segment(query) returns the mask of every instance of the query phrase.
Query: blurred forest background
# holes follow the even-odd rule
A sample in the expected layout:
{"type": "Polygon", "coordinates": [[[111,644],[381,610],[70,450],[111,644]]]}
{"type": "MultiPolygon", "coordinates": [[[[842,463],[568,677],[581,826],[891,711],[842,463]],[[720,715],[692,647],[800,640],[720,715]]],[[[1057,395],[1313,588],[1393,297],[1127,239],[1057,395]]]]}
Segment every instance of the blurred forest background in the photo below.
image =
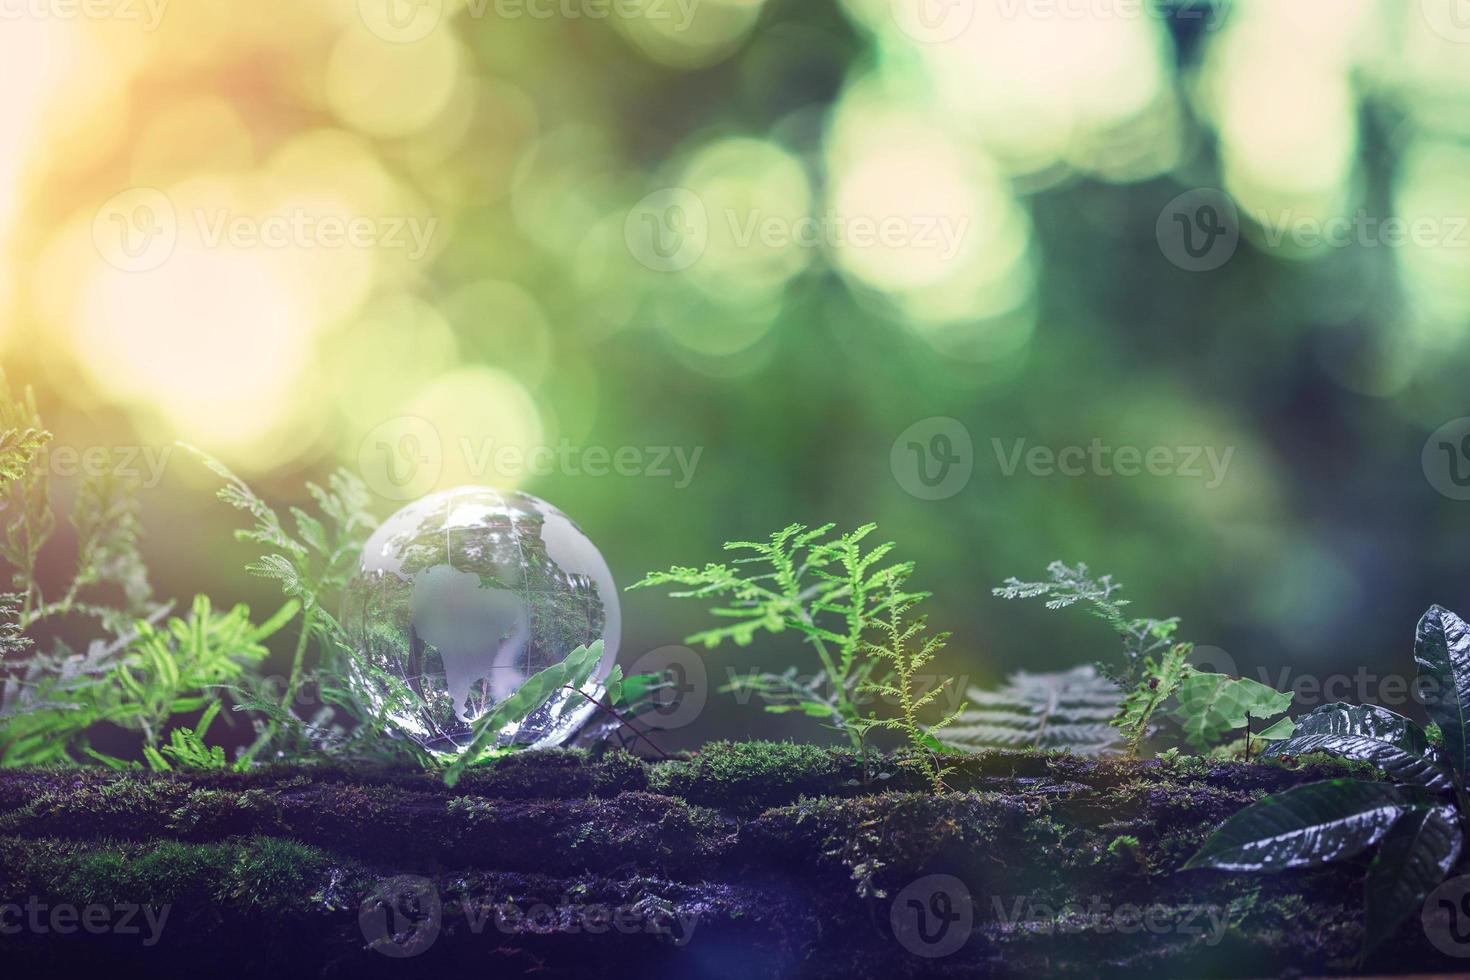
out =
{"type": "MultiPolygon", "coordinates": [[[[171,446],[180,438],[219,456],[281,505],[341,464],[365,476],[385,517],[412,495],[467,482],[520,487],[560,506],[598,543],[620,583],[793,522],[878,522],[934,593],[931,620],[955,634],[945,667],[986,684],[1017,668],[1058,668],[1112,654],[1104,625],[991,598],[990,587],[1060,557],[1118,575],[1139,614],[1183,616],[1182,636],[1220,649],[1247,675],[1412,674],[1411,627],[1430,602],[1470,609],[1461,534],[1470,522],[1470,387],[1470,5],[1456,0],[1327,0],[1149,3],[1120,0],[265,0],[247,5],[216,0],[26,0],[0,20],[0,354],[11,382],[34,385],[57,444],[52,466],[61,507],[87,459],[143,482],[145,548],[159,593],[276,608],[276,587],[241,573],[247,556],[205,470],[171,446]],[[1088,461],[1075,476],[1013,453],[1092,446],[1159,452],[1157,471],[1128,476],[1088,461]]],[[[702,610],[648,591],[624,595],[624,663],[703,624],[702,610]]],[[[761,716],[712,693],[710,708],[679,737],[815,734],[807,721],[761,716]]],[[[710,678],[791,661],[780,646],[708,655],[710,678]]],[[[1380,701],[1371,680],[1341,696],[1380,701]]]]}

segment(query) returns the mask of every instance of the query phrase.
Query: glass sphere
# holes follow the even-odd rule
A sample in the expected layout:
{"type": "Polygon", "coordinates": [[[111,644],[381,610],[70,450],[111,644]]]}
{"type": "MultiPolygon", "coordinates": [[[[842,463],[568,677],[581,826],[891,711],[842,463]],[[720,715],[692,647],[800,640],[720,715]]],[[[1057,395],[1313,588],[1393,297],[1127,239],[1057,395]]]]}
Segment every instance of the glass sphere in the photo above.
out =
{"type": "MultiPolygon", "coordinates": [[[[605,653],[583,691],[597,698],[616,657],[621,625],[618,597],[608,566],[593,543],[557,507],[526,493],[468,486],[433,494],[406,506],[381,525],[367,542],[358,568],[345,593],[341,622],[356,653],[348,673],[353,695],[370,714],[383,716],[393,727],[431,752],[451,757],[469,745],[474,722],[519,688],[526,678],[561,661],[576,648],[602,639],[605,653]]],[[[562,691],[520,723],[502,729],[498,745],[554,746],[568,740],[597,708],[575,691],[562,691]]]]}

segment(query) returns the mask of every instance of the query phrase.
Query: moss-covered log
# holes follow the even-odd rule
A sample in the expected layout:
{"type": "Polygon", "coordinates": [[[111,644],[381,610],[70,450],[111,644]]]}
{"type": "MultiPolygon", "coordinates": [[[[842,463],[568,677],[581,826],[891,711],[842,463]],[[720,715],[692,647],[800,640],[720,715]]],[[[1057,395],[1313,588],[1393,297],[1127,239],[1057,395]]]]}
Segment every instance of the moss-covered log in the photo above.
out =
{"type": "MultiPolygon", "coordinates": [[[[944,794],[932,794],[895,759],[862,765],[849,754],[802,745],[714,744],[693,758],[646,764],[618,751],[595,760],[575,751],[516,755],[447,789],[430,774],[303,767],[264,768],[250,773],[122,774],[99,770],[23,770],[0,773],[0,954],[13,967],[92,963],[159,976],[218,960],[234,971],[335,976],[433,976],[469,969],[477,976],[615,976],[788,977],[1253,975],[1350,971],[1361,936],[1363,862],[1265,877],[1177,870],[1215,825],[1265,792],[1342,773],[1342,767],[1092,761],[1062,755],[990,754],[963,759],[944,794]]],[[[1381,972],[1454,969],[1412,920],[1367,965],[1381,972]]]]}

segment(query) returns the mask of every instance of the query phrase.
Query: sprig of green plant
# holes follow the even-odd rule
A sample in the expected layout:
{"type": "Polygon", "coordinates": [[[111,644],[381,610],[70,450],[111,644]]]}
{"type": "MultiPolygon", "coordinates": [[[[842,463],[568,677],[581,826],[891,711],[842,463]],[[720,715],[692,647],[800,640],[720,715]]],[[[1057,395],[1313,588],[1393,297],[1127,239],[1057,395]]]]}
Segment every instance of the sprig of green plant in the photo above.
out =
{"type": "Polygon", "coordinates": [[[263,625],[252,623],[248,608],[240,604],[225,612],[214,611],[207,596],[196,596],[188,618],[173,617],[160,627],[147,620],[138,620],[130,633],[111,642],[95,641],[84,656],[62,648],[58,653],[29,659],[25,673],[9,677],[0,711],[0,763],[17,765],[74,760],[74,753],[110,764],[128,765],[91,748],[88,735],[94,726],[104,722],[141,734],[143,755],[157,768],[163,734],[176,717],[206,710],[219,704],[218,687],[236,680],[248,668],[261,662],[268,652],[263,642],[297,614],[297,605],[291,601],[263,625]]]}
{"type": "Polygon", "coordinates": [[[201,770],[223,770],[231,768],[223,748],[217,745],[212,746],[205,744],[204,737],[220,710],[221,702],[216,700],[211,702],[193,727],[181,726],[174,728],[170,733],[170,742],[155,749],[151,746],[145,746],[145,754],[151,766],[157,770],[169,770],[173,768],[166,759],[170,759],[183,768],[201,770]]]}
{"type": "Polygon", "coordinates": [[[1125,695],[1118,714],[1111,723],[1122,732],[1128,757],[1136,757],[1143,740],[1148,734],[1153,715],[1175,691],[1192,669],[1187,663],[1187,657],[1192,648],[1190,644],[1180,643],[1169,648],[1156,662],[1152,656],[1144,656],[1139,667],[1139,683],[1125,695]]]}
{"type": "Polygon", "coordinates": [[[307,489],[322,516],[318,517],[298,507],[290,507],[291,529],[274,510],[225,464],[193,447],[181,444],[225,482],[216,495],[229,505],[253,517],[254,525],[236,531],[236,539],[258,545],[265,553],[246,567],[250,573],[277,581],[284,594],[300,603],[301,619],[285,688],[278,703],[282,714],[267,719],[254,742],[244,753],[245,761],[253,758],[279,735],[284,723],[281,716],[294,716],[291,708],[307,680],[326,681],[325,675],[341,676],[346,649],[341,627],[328,608],[328,600],[346,587],[365,542],[377,523],[367,509],[370,494],[360,479],[344,469],[332,475],[326,488],[308,482],[307,489]],[[308,646],[314,639],[321,649],[316,675],[309,675],[305,668],[308,646]]]}
{"type": "Polygon", "coordinates": [[[89,474],[80,483],[70,520],[77,534],[78,552],[74,572],[58,598],[47,601],[37,567],[40,554],[56,530],[56,517],[50,502],[46,453],[52,437],[42,423],[30,388],[17,397],[0,371],[0,559],[11,567],[11,580],[21,597],[17,618],[22,631],[44,620],[79,612],[99,620],[109,631],[116,632],[145,610],[152,593],[138,548],[139,533],[137,487],[113,474],[89,474]],[[121,602],[102,601],[93,593],[97,586],[120,586],[121,602]]]}
{"type": "Polygon", "coordinates": [[[1123,641],[1124,656],[1121,670],[1101,662],[1097,667],[1126,692],[1112,724],[1121,731],[1128,757],[1135,757],[1151,731],[1155,715],[1176,694],[1178,703],[1173,713],[1189,743],[1198,751],[1211,750],[1216,754],[1249,754],[1255,742],[1281,739],[1290,735],[1291,723],[1286,719],[1257,734],[1249,731],[1250,718],[1269,718],[1288,710],[1292,698],[1255,681],[1194,669],[1187,661],[1194,645],[1175,640],[1179,619],[1126,618],[1123,610],[1129,602],[1115,595],[1123,587],[1108,574],[1094,579],[1086,564],[1068,565],[1057,560],[1047,566],[1048,579],[1029,583],[1012,576],[992,592],[1003,599],[1045,598],[1047,609],[1060,609],[1081,603],[1108,623],[1123,641]],[[1216,745],[1228,732],[1245,726],[1246,739],[1223,746],[1216,745]]]}
{"type": "Polygon", "coordinates": [[[933,751],[936,739],[966,709],[964,703],[933,724],[925,726],[920,716],[954,681],[948,678],[920,693],[915,687],[919,672],[931,663],[948,640],[949,633],[929,633],[925,617],[905,618],[920,600],[918,596],[900,591],[901,577],[893,577],[886,583],[887,599],[882,605],[885,612],[873,623],[882,637],[882,642],[861,641],[861,648],[875,663],[887,665],[891,672],[881,679],[864,681],[861,690],[878,697],[890,698],[899,705],[900,716],[882,719],[872,714],[862,722],[864,727],[899,731],[906,737],[913,751],[914,762],[924,773],[937,793],[944,789],[943,778],[954,770],[938,761],[943,753],[933,751]]]}
{"type": "Polygon", "coordinates": [[[725,543],[725,550],[742,554],[728,563],[710,563],[701,568],[680,566],[651,574],[629,588],[676,585],[673,597],[717,600],[711,614],[734,622],[691,635],[685,642],[714,648],[728,640],[745,647],[760,633],[800,632],[815,650],[826,680],[826,690],[794,683],[783,674],[764,673],[745,678],[737,684],[773,700],[766,709],[775,712],[797,710],[828,719],[833,727],[845,732],[856,749],[863,746],[856,692],[869,677],[873,664],[863,656],[865,633],[897,598],[917,600],[924,596],[889,589],[912,572],[912,563],[884,563],[893,547],[892,541],[864,550],[863,542],[877,526],[870,524],[828,540],[833,523],[814,528],[794,523],[772,534],[767,542],[740,541],[725,543]]]}
{"type": "Polygon", "coordinates": [[[1111,626],[1123,642],[1123,665],[1121,670],[1106,661],[1098,664],[1099,670],[1127,690],[1146,680],[1144,662],[1150,658],[1160,662],[1173,643],[1179,619],[1127,618],[1123,611],[1130,601],[1115,596],[1124,587],[1109,575],[1093,578],[1086,563],[1070,566],[1060,561],[1054,561],[1047,566],[1048,579],[1026,583],[1013,576],[992,592],[1003,599],[1022,599],[1044,597],[1046,608],[1055,610],[1081,603],[1111,626]]]}

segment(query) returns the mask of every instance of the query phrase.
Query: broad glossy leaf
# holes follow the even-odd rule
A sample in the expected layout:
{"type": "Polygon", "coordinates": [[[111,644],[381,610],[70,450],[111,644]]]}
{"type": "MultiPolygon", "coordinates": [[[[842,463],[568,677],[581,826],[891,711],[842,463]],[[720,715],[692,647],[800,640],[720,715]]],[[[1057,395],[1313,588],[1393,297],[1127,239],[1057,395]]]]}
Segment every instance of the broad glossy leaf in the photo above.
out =
{"type": "Polygon", "coordinates": [[[567,655],[565,659],[528,677],[517,690],[498,704],[488,713],[475,721],[475,733],[470,744],[445,772],[443,781],[449,786],[455,786],[465,770],[494,745],[505,725],[524,718],[539,708],[564,687],[581,688],[593,674],[603,654],[603,641],[599,639],[589,646],[580,646],[567,655]]]}
{"type": "Polygon", "coordinates": [[[1307,714],[1296,718],[1298,735],[1319,734],[1346,734],[1366,736],[1391,743],[1416,754],[1432,758],[1436,754],[1422,728],[1407,717],[1385,708],[1374,705],[1356,705],[1343,702],[1333,702],[1319,707],[1307,714]]]}
{"type": "Polygon", "coordinates": [[[1421,907],[1426,896],[1447,874],[1460,854],[1463,838],[1453,805],[1414,808],[1400,816],[1383,838],[1365,881],[1366,921],[1363,951],[1365,955],[1394,932],[1402,922],[1421,907]]]}
{"type": "Polygon", "coordinates": [[[1267,752],[1271,755],[1302,755],[1321,752],[1370,763],[1382,770],[1393,782],[1418,784],[1436,792],[1448,792],[1453,784],[1448,774],[1428,759],[1405,751],[1389,743],[1363,736],[1347,735],[1298,735],[1274,744],[1267,752]]]}
{"type": "Polygon", "coordinates": [[[1291,696],[1248,678],[1233,678],[1224,674],[1195,671],[1183,679],[1177,690],[1179,706],[1175,712],[1190,743],[1200,750],[1207,749],[1232,730],[1245,727],[1250,717],[1265,718],[1282,713],[1290,707],[1291,696]]]}
{"type": "Polygon", "coordinates": [[[1227,819],[1183,867],[1247,871],[1275,871],[1296,867],[1318,865],[1356,855],[1379,839],[1404,810],[1414,805],[1414,800],[1393,784],[1343,779],[1301,785],[1267,797],[1227,819]]]}
{"type": "Polygon", "coordinates": [[[1292,755],[1325,752],[1375,764],[1396,782],[1414,783],[1439,792],[1451,790],[1453,782],[1443,768],[1441,756],[1430,744],[1421,728],[1408,719],[1384,708],[1370,705],[1350,705],[1339,702],[1322,706],[1297,720],[1297,730],[1291,738],[1270,747],[1265,754],[1271,756],[1292,755]]]}
{"type": "Polygon", "coordinates": [[[1446,755],[1453,770],[1463,776],[1470,768],[1470,740],[1467,736],[1467,727],[1470,723],[1470,627],[1453,613],[1435,604],[1423,615],[1416,630],[1414,656],[1421,675],[1432,683],[1425,693],[1425,708],[1442,730],[1446,755]]]}

